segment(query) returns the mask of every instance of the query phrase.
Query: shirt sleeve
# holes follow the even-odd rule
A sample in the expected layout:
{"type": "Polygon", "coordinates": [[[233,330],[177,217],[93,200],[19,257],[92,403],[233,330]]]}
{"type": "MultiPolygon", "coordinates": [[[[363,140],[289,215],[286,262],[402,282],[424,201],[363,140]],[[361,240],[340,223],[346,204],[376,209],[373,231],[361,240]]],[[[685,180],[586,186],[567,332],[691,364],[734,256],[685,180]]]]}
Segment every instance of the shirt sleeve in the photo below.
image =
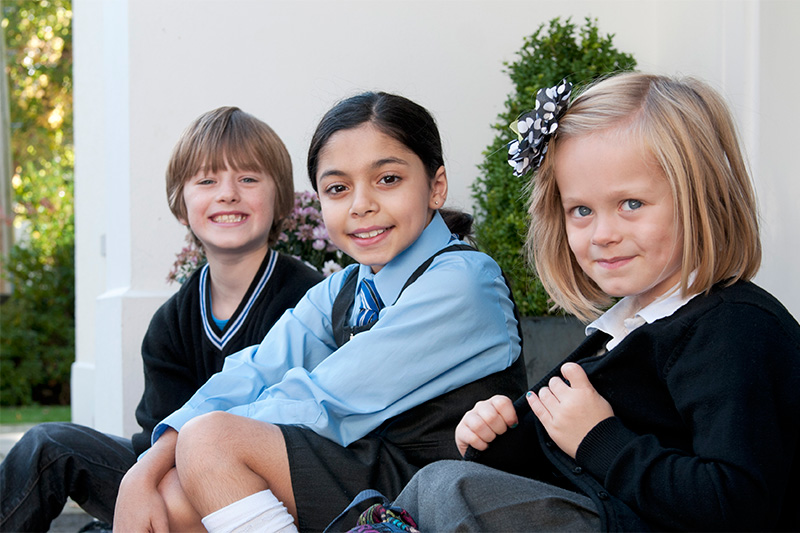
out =
{"type": "Polygon", "coordinates": [[[356,336],[338,350],[332,349],[333,338],[329,320],[334,292],[329,290],[324,299],[309,293],[293,312],[281,318],[282,328],[269,334],[259,347],[231,356],[221,374],[232,373],[222,396],[197,395],[187,404],[185,412],[164,421],[176,429],[192,416],[217,409],[277,424],[300,424],[344,446],[362,437],[387,419],[446,392],[507,367],[520,355],[518,329],[507,287],[497,266],[487,255],[476,252],[442,254],[436,259],[426,273],[404,291],[396,303],[381,311],[380,318],[373,328],[356,336]]]}
{"type": "Polygon", "coordinates": [[[335,350],[335,342],[331,334],[330,318],[333,299],[340,288],[346,271],[341,271],[311,288],[293,309],[288,309],[268,332],[260,345],[251,346],[227,357],[221,371],[211,376],[182,407],[165,418],[154,429],[151,438],[153,444],[167,428],[171,427],[179,431],[186,422],[199,415],[214,411],[231,411],[235,406],[247,405],[258,400],[263,391],[280,381],[289,369],[296,366],[312,368],[335,350]]]}
{"type": "Polygon", "coordinates": [[[664,370],[666,385],[691,437],[691,442],[672,446],[652,435],[636,433],[615,416],[602,422],[589,433],[578,449],[577,462],[592,472],[608,489],[658,529],[693,530],[744,530],[771,529],[770,524],[779,516],[785,489],[792,481],[789,475],[798,444],[797,414],[800,410],[797,391],[800,386],[800,350],[796,341],[775,316],[754,306],[739,304],[715,308],[697,321],[683,346],[678,347],[664,370]]]}

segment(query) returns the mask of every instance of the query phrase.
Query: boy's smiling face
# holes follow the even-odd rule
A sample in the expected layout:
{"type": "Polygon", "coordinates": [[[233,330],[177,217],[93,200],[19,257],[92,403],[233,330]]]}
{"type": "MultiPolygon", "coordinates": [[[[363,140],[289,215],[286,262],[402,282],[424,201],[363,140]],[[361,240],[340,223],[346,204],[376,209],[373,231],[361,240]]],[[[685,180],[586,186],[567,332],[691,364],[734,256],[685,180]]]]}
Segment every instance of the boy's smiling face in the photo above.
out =
{"type": "Polygon", "coordinates": [[[187,224],[202,243],[208,254],[245,253],[267,247],[270,230],[272,226],[276,192],[276,187],[272,178],[264,173],[249,171],[239,171],[226,168],[216,173],[210,171],[202,170],[188,180],[184,187],[183,194],[188,220],[181,219],[182,224],[187,224]]]}
{"type": "Polygon", "coordinates": [[[330,237],[334,244],[361,264],[369,265],[375,274],[386,264],[416,241],[430,221],[434,210],[442,206],[447,195],[447,182],[443,166],[431,181],[420,158],[400,142],[385,134],[368,122],[358,127],[339,131],[331,136],[320,153],[317,180],[323,216],[330,237]]]}

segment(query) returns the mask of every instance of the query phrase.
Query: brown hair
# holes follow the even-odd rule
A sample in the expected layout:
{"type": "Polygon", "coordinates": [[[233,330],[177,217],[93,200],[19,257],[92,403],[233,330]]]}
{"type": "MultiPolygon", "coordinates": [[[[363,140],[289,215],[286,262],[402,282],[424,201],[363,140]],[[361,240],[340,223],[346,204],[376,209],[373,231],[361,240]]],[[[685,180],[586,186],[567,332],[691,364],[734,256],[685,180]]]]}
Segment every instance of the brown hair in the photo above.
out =
{"type": "Polygon", "coordinates": [[[547,155],[532,182],[531,224],[527,242],[528,256],[556,305],[585,320],[598,316],[612,300],[580,268],[568,245],[563,208],[556,182],[555,154],[561,141],[583,135],[616,129],[624,130],[630,138],[650,153],[665,175],[672,189],[677,221],[683,229],[680,290],[683,295],[708,292],[715,283],[751,279],[760,267],[761,255],[756,197],[740,147],[731,113],[721,96],[707,84],[692,78],[681,79],[638,73],[623,73],[595,82],[577,97],[560,120],[557,132],[549,143],[547,155]],[[697,272],[690,285],[689,274],[697,272]]]}
{"type": "Polygon", "coordinates": [[[291,160],[285,145],[269,125],[236,107],[221,107],[203,114],[193,121],[183,133],[173,150],[166,173],[166,187],[169,206],[173,214],[179,219],[188,220],[183,194],[185,183],[205,167],[215,173],[229,166],[234,170],[263,172],[269,175],[275,183],[276,193],[272,226],[268,239],[270,247],[275,243],[282,229],[283,221],[292,208],[294,200],[294,189],[291,160]]]}

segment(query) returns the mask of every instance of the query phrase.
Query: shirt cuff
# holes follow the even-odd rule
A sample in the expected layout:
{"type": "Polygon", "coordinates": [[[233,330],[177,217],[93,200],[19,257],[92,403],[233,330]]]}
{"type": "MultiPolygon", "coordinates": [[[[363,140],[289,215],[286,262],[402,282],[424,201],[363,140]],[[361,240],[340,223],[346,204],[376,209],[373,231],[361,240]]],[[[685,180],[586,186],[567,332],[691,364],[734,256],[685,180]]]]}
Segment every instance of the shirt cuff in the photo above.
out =
{"type": "Polygon", "coordinates": [[[171,427],[177,431],[179,431],[185,423],[198,414],[197,412],[191,411],[185,408],[180,408],[164,419],[164,420],[157,424],[152,433],[151,438],[151,446],[155,444],[160,437],[167,429],[171,427]]]}

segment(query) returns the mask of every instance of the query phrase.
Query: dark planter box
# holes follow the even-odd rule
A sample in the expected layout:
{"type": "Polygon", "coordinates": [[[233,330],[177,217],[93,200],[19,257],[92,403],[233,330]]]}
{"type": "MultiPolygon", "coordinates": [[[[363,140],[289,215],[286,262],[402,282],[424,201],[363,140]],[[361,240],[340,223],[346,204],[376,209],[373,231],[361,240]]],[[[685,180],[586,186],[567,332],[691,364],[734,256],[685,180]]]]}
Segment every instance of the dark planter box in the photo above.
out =
{"type": "Polygon", "coordinates": [[[522,317],[521,324],[523,339],[523,347],[529,386],[533,386],[545,375],[555,367],[575,349],[585,337],[584,330],[586,326],[573,316],[565,317],[522,317]]]}

